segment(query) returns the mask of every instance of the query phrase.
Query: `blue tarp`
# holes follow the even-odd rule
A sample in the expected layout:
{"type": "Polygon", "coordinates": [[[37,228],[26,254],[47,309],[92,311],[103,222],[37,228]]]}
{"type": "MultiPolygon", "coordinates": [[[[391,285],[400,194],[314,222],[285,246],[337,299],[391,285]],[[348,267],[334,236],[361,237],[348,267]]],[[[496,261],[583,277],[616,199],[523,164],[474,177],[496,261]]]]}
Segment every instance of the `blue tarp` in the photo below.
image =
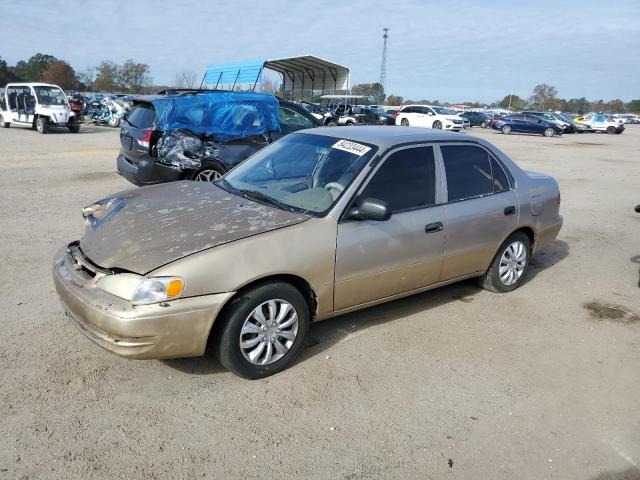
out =
{"type": "Polygon", "coordinates": [[[243,92],[208,92],[191,95],[152,99],[158,120],[158,128],[165,132],[181,129],[187,130],[199,136],[204,136],[219,142],[259,135],[272,131],[280,131],[278,120],[278,101],[273,95],[243,92]]]}

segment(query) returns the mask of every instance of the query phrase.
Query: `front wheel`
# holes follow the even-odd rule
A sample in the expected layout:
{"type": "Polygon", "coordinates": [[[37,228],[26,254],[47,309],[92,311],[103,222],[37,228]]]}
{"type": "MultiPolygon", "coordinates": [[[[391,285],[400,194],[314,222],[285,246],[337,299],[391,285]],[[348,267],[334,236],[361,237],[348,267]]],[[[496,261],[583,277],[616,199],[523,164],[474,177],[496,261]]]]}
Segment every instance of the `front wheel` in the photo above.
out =
{"type": "Polygon", "coordinates": [[[198,181],[211,182],[215,182],[223,176],[225,172],[221,168],[217,167],[204,167],[195,174],[193,180],[198,181]]]}
{"type": "Polygon", "coordinates": [[[73,133],[79,133],[80,129],[80,125],[76,124],[72,125],[71,125],[68,127],[70,132],[73,133]]]}
{"type": "Polygon", "coordinates": [[[439,121],[435,121],[432,126],[433,129],[442,129],[442,123],[439,121]]]}
{"type": "Polygon", "coordinates": [[[503,134],[508,135],[512,132],[512,130],[511,126],[507,125],[504,125],[501,130],[503,134]]]}
{"type": "Polygon", "coordinates": [[[408,119],[404,118],[401,121],[401,126],[407,127],[409,126],[409,122],[408,119]]]}
{"type": "Polygon", "coordinates": [[[547,137],[553,137],[555,134],[555,130],[552,128],[546,128],[543,133],[544,136],[547,137]]]}
{"type": "Polygon", "coordinates": [[[616,132],[616,128],[611,126],[610,126],[606,128],[606,133],[611,134],[615,134],[616,132]]]}
{"type": "Polygon", "coordinates": [[[489,268],[481,278],[481,283],[484,288],[490,291],[501,293],[509,292],[514,290],[520,286],[524,280],[529,266],[531,255],[531,243],[527,235],[522,232],[515,232],[506,239],[500,247],[493,260],[489,268]]]}
{"type": "Polygon", "coordinates": [[[486,121],[483,121],[480,126],[482,127],[480,128],[486,129],[489,125],[490,124],[486,121]]]}
{"type": "Polygon", "coordinates": [[[272,282],[257,286],[239,295],[226,307],[224,312],[217,322],[221,322],[217,332],[216,342],[219,359],[223,366],[240,377],[251,379],[263,378],[282,371],[290,365],[302,346],[307,332],[310,319],[309,307],[302,293],[291,284],[283,282],[272,282]]]}
{"type": "Polygon", "coordinates": [[[119,126],[121,122],[119,117],[110,117],[110,118],[107,123],[109,127],[113,128],[117,128],[119,126]]]}
{"type": "Polygon", "coordinates": [[[46,118],[42,117],[39,117],[36,121],[36,130],[41,134],[46,134],[48,131],[48,126],[46,118]]]}
{"type": "Polygon", "coordinates": [[[9,128],[10,126],[10,122],[5,122],[3,117],[4,116],[0,115],[0,125],[4,128],[9,128]]]}
{"type": "Polygon", "coordinates": [[[337,122],[335,120],[331,120],[325,124],[327,125],[325,126],[329,127],[333,127],[337,126],[337,122]]]}

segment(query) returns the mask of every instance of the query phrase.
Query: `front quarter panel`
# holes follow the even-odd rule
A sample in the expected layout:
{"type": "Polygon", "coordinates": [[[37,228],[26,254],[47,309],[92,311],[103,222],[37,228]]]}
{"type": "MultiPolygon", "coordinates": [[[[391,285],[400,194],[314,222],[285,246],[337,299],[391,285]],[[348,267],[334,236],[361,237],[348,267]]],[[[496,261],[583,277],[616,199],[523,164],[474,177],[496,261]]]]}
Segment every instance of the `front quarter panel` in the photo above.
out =
{"type": "Polygon", "coordinates": [[[179,276],[185,279],[185,289],[182,296],[189,297],[217,293],[237,291],[251,283],[267,277],[279,275],[294,275],[303,279],[311,286],[318,301],[317,315],[320,319],[330,314],[333,309],[333,288],[337,222],[332,216],[321,218],[313,218],[302,223],[246,238],[188,256],[152,271],[149,276],[179,276]]]}

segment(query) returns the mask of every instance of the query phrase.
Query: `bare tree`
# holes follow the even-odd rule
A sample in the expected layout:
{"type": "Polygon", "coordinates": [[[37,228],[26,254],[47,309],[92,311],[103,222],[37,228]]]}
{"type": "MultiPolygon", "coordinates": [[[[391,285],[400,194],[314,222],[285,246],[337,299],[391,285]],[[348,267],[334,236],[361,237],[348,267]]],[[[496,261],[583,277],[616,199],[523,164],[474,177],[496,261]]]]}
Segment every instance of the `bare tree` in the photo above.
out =
{"type": "Polygon", "coordinates": [[[192,71],[188,70],[182,70],[184,71],[177,72],[175,78],[175,87],[180,88],[194,88],[195,83],[196,79],[196,73],[192,71]]]}
{"type": "Polygon", "coordinates": [[[264,81],[262,82],[261,91],[262,93],[275,94],[278,90],[279,85],[277,81],[271,78],[264,78],[264,81]]]}

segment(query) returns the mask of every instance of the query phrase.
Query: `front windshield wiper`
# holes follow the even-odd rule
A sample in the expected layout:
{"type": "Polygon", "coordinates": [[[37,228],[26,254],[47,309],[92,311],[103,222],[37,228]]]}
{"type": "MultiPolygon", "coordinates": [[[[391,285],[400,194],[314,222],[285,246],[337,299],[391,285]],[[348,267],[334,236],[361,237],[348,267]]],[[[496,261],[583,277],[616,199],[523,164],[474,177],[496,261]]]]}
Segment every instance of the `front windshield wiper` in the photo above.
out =
{"type": "Polygon", "coordinates": [[[260,202],[268,203],[270,205],[286,211],[296,212],[295,208],[261,192],[253,190],[239,190],[244,197],[250,199],[260,202]]]}

